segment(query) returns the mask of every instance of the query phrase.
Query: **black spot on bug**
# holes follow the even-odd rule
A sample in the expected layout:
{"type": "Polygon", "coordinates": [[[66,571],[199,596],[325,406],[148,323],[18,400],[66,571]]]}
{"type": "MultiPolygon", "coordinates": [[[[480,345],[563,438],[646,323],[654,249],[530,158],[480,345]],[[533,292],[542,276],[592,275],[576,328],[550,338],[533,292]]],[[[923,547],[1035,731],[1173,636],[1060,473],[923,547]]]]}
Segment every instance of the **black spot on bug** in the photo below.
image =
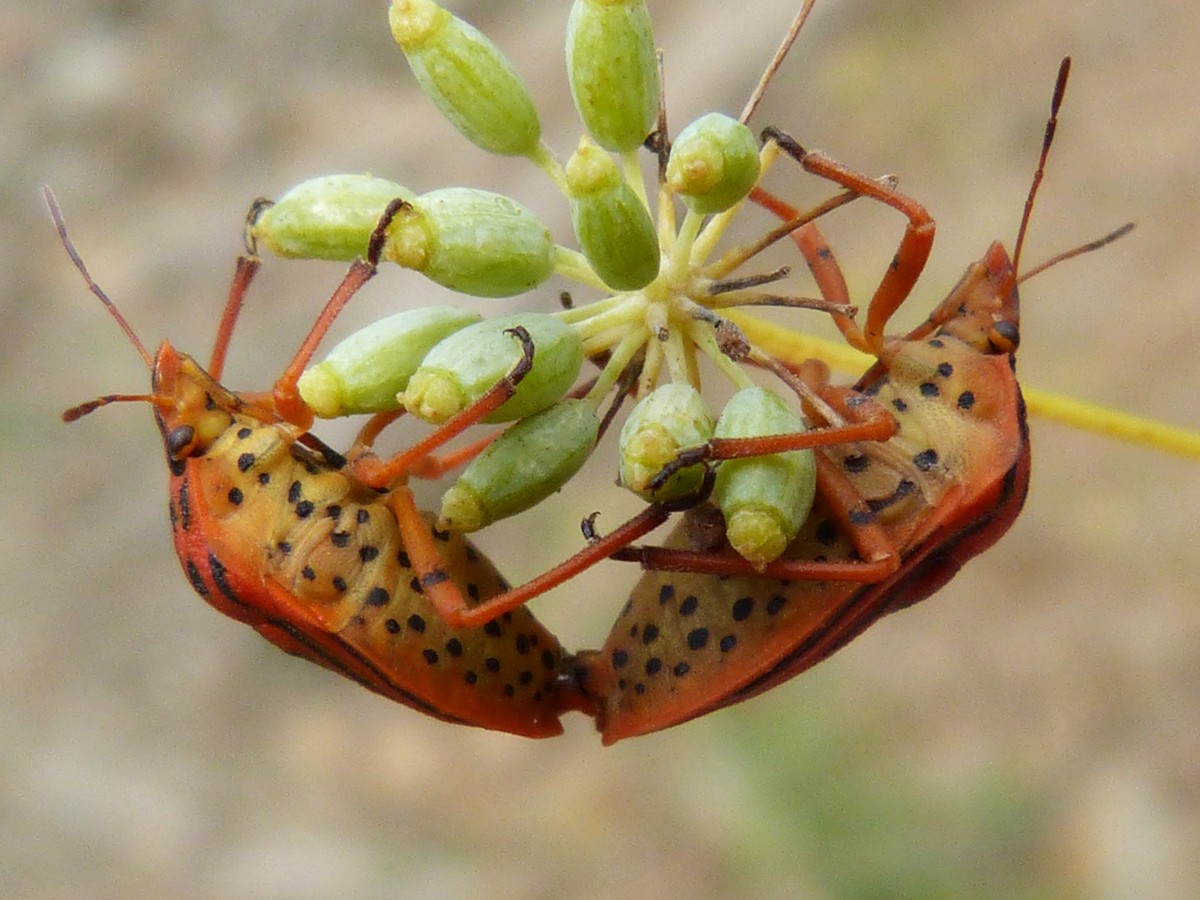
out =
{"type": "Polygon", "coordinates": [[[239,439],[244,440],[248,438],[253,434],[253,430],[249,427],[243,427],[238,430],[236,434],[239,439]]]}
{"type": "Polygon", "coordinates": [[[484,661],[485,668],[490,672],[494,674],[499,672],[501,668],[501,664],[499,659],[495,657],[487,657],[484,661]]]}
{"type": "Polygon", "coordinates": [[[957,407],[963,410],[969,410],[975,405],[975,396],[973,392],[969,390],[961,392],[957,399],[957,407]]]}
{"type": "Polygon", "coordinates": [[[919,387],[919,390],[922,396],[930,398],[936,397],[940,395],[940,389],[934,382],[922,382],[919,387]]]}
{"type": "Polygon", "coordinates": [[[401,629],[401,626],[398,620],[394,618],[389,618],[385,620],[385,628],[389,633],[394,635],[399,633],[401,629]]]}
{"type": "Polygon", "coordinates": [[[686,639],[690,649],[694,651],[698,651],[704,648],[708,641],[709,633],[707,628],[697,628],[689,632],[686,639]]]}
{"type": "Polygon", "coordinates": [[[868,500],[868,505],[873,512],[877,513],[896,503],[916,490],[916,484],[911,479],[903,478],[898,482],[895,490],[888,497],[868,500]]]}
{"type": "Polygon", "coordinates": [[[259,473],[257,477],[258,483],[263,486],[265,486],[270,483],[271,479],[270,473],[265,471],[259,473]]]}
{"type": "Polygon", "coordinates": [[[522,670],[518,676],[518,683],[525,687],[533,682],[533,673],[528,670],[522,670]]]}
{"type": "Polygon", "coordinates": [[[871,524],[875,521],[875,516],[870,511],[854,509],[849,511],[847,518],[850,524],[856,526],[861,526],[871,524]]]}
{"type": "Polygon", "coordinates": [[[654,642],[659,637],[659,628],[655,625],[651,623],[646,625],[642,635],[642,641],[643,645],[648,645],[654,642]]]}
{"type": "Polygon", "coordinates": [[[365,545],[359,548],[358,554],[362,563],[367,563],[372,561],[378,557],[379,553],[379,548],[373,545],[365,545]]]}
{"type": "Polygon", "coordinates": [[[899,413],[904,413],[908,411],[908,404],[902,399],[897,397],[892,400],[892,406],[895,411],[899,413]]]}
{"type": "Polygon", "coordinates": [[[464,651],[463,645],[458,638],[452,637],[445,643],[445,650],[451,657],[458,658],[462,656],[464,651]]]}
{"type": "Polygon", "coordinates": [[[366,602],[367,606],[380,607],[387,606],[391,599],[388,591],[382,587],[376,585],[367,595],[366,602]]]}
{"type": "Polygon", "coordinates": [[[177,477],[182,477],[186,470],[186,460],[173,458],[168,460],[168,467],[172,476],[177,477]]]}
{"type": "Polygon", "coordinates": [[[557,666],[557,662],[553,653],[549,650],[544,650],[542,654],[541,660],[544,668],[550,671],[556,670],[557,666]]]}
{"type": "Polygon", "coordinates": [[[626,650],[620,649],[615,649],[611,655],[611,664],[614,669],[620,669],[627,665],[629,661],[629,656],[626,650]]]}
{"type": "MultiPolygon", "coordinates": [[[[237,467],[240,472],[246,472],[255,465],[256,459],[255,454],[247,452],[240,454],[237,460],[237,467]]],[[[247,431],[248,429],[243,429],[247,431]]]]}
{"type": "Polygon", "coordinates": [[[407,622],[409,628],[418,633],[423,633],[426,628],[426,621],[419,615],[414,613],[408,617],[407,622]]]}
{"type": "Polygon", "coordinates": [[[869,459],[863,454],[854,453],[845,455],[842,462],[844,470],[849,473],[860,473],[866,470],[869,466],[869,459]]]}
{"type": "Polygon", "coordinates": [[[439,656],[436,650],[428,648],[422,651],[422,655],[428,665],[435,665],[439,660],[439,656]]]}
{"type": "Polygon", "coordinates": [[[495,638],[501,637],[502,633],[502,628],[500,622],[497,620],[492,620],[484,624],[483,629],[484,633],[490,637],[495,638]]]}
{"type": "Polygon", "coordinates": [[[315,580],[316,576],[315,570],[310,566],[305,566],[301,571],[301,576],[306,580],[311,581],[315,580]]]}
{"type": "Polygon", "coordinates": [[[307,518],[313,513],[315,506],[312,501],[303,500],[295,505],[295,513],[297,517],[302,519],[307,518]]]}
{"type": "Polygon", "coordinates": [[[409,581],[409,587],[412,592],[416,594],[424,594],[424,589],[421,584],[420,579],[415,576],[409,581]]]}
{"type": "MultiPolygon", "coordinates": [[[[928,346],[938,349],[945,348],[945,343],[940,338],[933,338],[927,341],[928,346]]],[[[960,314],[965,313],[965,308],[960,305],[959,310],[960,314]]]]}
{"type": "Polygon", "coordinates": [[[939,376],[947,378],[953,374],[953,365],[947,362],[943,362],[938,364],[936,371],[939,376]]]}
{"type": "Polygon", "coordinates": [[[286,541],[279,541],[276,546],[280,553],[285,556],[289,555],[293,549],[291,544],[286,541]]]}
{"type": "Polygon", "coordinates": [[[364,524],[370,520],[370,512],[365,508],[360,508],[356,513],[355,517],[357,524],[364,524]]]}
{"type": "Polygon", "coordinates": [[[343,592],[347,590],[347,583],[343,577],[339,576],[334,576],[331,582],[334,588],[340,592],[343,592]]]}
{"type": "Polygon", "coordinates": [[[719,645],[721,651],[725,653],[729,652],[734,649],[737,643],[737,636],[730,634],[721,638],[719,645]]]}
{"type": "Polygon", "coordinates": [[[662,669],[663,664],[661,659],[657,657],[651,657],[645,664],[645,671],[647,675],[652,676],[657,675],[662,669]]]}
{"type": "Polygon", "coordinates": [[[814,531],[814,535],[819,544],[826,546],[833,546],[838,541],[838,534],[836,526],[832,520],[828,519],[823,519],[818,522],[814,531]]]}
{"type": "Polygon", "coordinates": [[[423,587],[431,587],[446,581],[450,580],[449,572],[441,568],[431,570],[420,578],[423,587]]]}
{"type": "Polygon", "coordinates": [[[504,686],[503,691],[506,697],[511,698],[515,696],[515,687],[510,683],[506,683],[504,686]]]}
{"type": "Polygon", "coordinates": [[[335,531],[330,534],[331,543],[335,546],[340,548],[344,548],[348,546],[350,541],[351,533],[344,531],[335,531]]]}
{"type": "Polygon", "coordinates": [[[203,579],[202,574],[193,560],[188,559],[185,566],[187,576],[194,590],[201,598],[208,599],[210,593],[207,585],[203,579]]]}
{"type": "Polygon", "coordinates": [[[294,504],[300,501],[303,495],[303,489],[301,481],[296,480],[291,483],[288,492],[287,499],[289,503],[294,504]]]}
{"type": "Polygon", "coordinates": [[[698,608],[698,598],[694,595],[688,595],[681,603],[679,607],[679,614],[682,616],[689,616],[695,613],[698,608]]]}
{"type": "Polygon", "coordinates": [[[397,560],[403,568],[412,568],[410,558],[404,550],[400,550],[397,555],[397,560]]]}
{"type": "Polygon", "coordinates": [[[528,654],[531,650],[532,647],[529,636],[525,634],[518,634],[515,639],[515,646],[519,654],[528,654]]]}
{"type": "Polygon", "coordinates": [[[640,628],[639,624],[634,624],[629,630],[629,636],[632,638],[636,638],[639,632],[640,628]]]}
{"type": "Polygon", "coordinates": [[[465,555],[468,561],[475,562],[479,560],[479,555],[475,548],[469,544],[465,544],[465,555]]]}
{"type": "Polygon", "coordinates": [[[325,509],[326,515],[330,518],[336,519],[339,518],[342,512],[342,507],[337,504],[330,504],[325,509]]]}
{"type": "Polygon", "coordinates": [[[767,602],[765,609],[769,615],[777,615],[787,603],[787,598],[783,595],[775,595],[767,602]]]}
{"type": "Polygon", "coordinates": [[[670,602],[675,597],[675,587],[670,584],[665,584],[660,587],[659,594],[659,601],[660,605],[664,605],[670,602]]]}
{"type": "Polygon", "coordinates": [[[468,670],[464,675],[464,681],[469,685],[473,685],[477,683],[478,679],[477,673],[472,670],[468,670]]]}
{"type": "Polygon", "coordinates": [[[938,454],[934,449],[930,448],[923,451],[917,454],[913,457],[913,463],[920,471],[929,471],[937,465],[939,458],[938,454]]]}
{"type": "Polygon", "coordinates": [[[732,609],[732,617],[734,621],[745,621],[752,613],[754,605],[754,600],[750,597],[743,597],[734,602],[732,609]]]}
{"type": "Polygon", "coordinates": [[[690,665],[686,662],[679,662],[672,669],[673,674],[677,677],[682,677],[688,674],[690,670],[690,665]]]}
{"type": "Polygon", "coordinates": [[[239,488],[234,487],[229,490],[227,496],[228,500],[231,504],[236,506],[242,503],[244,499],[244,494],[239,488]]]}
{"type": "Polygon", "coordinates": [[[645,694],[647,687],[644,683],[639,682],[634,685],[634,692],[640,696],[645,694]]]}
{"type": "Polygon", "coordinates": [[[466,591],[468,598],[474,602],[478,602],[480,598],[480,590],[478,584],[472,582],[468,582],[466,591]]]}

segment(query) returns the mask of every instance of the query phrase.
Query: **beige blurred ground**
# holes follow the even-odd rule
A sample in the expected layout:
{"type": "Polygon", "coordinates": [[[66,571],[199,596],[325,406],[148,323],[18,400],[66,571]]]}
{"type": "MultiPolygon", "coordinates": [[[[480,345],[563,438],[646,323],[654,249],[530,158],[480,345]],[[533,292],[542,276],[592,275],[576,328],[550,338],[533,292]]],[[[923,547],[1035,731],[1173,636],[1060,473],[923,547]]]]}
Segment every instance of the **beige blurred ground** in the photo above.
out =
{"type": "MultiPolygon", "coordinates": [[[[1,46],[0,239],[4,622],[0,677],[0,894],[7,897],[644,896],[1184,896],[1200,879],[1200,609],[1195,545],[1200,467],[1038,422],[1030,504],[1010,535],[931,601],[881,624],[827,664],[750,705],[603,751],[585,719],[571,717],[565,738],[539,743],[438,724],[275,651],[246,628],[218,617],[191,593],[169,549],[161,452],[145,408],[112,408],[68,429],[56,420],[62,408],[103,392],[142,389],[147,375],[58,248],[36,189],[54,184],[82,253],[144,337],[207,353],[249,199],[319,172],[372,170],[422,190],[450,183],[502,186],[564,230],[564,216],[536,175],[467,146],[417,96],[383,23],[383,3],[100,2],[8,0],[1,46]]],[[[1060,55],[1073,53],[1076,69],[1028,250],[1032,262],[1134,218],[1139,230],[1114,247],[1041,276],[1026,287],[1021,369],[1026,382],[1200,428],[1200,214],[1196,151],[1200,144],[1200,12],[1193,2],[1094,0],[979,2],[823,1],[758,116],[868,172],[896,172],[939,220],[939,239],[908,321],[921,317],[993,238],[1013,238],[1060,55]]],[[[794,10],[789,0],[742,3],[652,3],[675,126],[712,107],[736,113],[794,10]]],[[[235,386],[266,387],[292,351],[340,268],[268,262],[234,343],[229,375],[235,386]]],[[[456,5],[508,50],[535,86],[552,144],[566,153],[576,133],[558,50],[567,4],[529,1],[456,5]]],[[[514,579],[531,574],[572,545],[573,521],[599,503],[578,491],[485,541],[514,579]]],[[[570,645],[598,643],[635,574],[614,564],[539,603],[570,645]]],[[[859,203],[827,226],[857,296],[867,296],[900,235],[897,215],[859,203]]],[[[390,271],[355,302],[342,329],[434,296],[420,280],[390,271]]],[[[786,175],[775,186],[800,199],[824,195],[805,175],[786,175]]]]}

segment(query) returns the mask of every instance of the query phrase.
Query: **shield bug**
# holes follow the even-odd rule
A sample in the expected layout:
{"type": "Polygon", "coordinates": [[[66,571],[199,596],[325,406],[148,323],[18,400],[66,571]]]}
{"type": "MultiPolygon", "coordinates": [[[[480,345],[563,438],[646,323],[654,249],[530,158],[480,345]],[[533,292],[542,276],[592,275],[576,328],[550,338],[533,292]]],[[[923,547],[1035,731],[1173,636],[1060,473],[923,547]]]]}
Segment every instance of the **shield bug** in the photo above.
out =
{"type": "MultiPolygon", "coordinates": [[[[382,695],[443,720],[537,737],[560,734],[559,711],[571,705],[555,694],[562,651],[557,640],[523,607],[479,629],[449,627],[435,611],[422,588],[422,572],[453,582],[471,605],[507,589],[497,569],[462,537],[431,532],[402,476],[381,489],[364,486],[347,468],[344,458],[307,431],[314,416],[297,391],[296,380],[336,314],[374,273],[381,244],[382,219],[366,259],[355,260],[296,355],[270,392],[234,392],[220,382],[237,314],[260,261],[252,255],[240,259],[207,368],[165,341],[152,356],[114,305],[92,279],[68,238],[58,205],[47,188],[46,199],[66,249],[92,291],[108,309],[151,370],[151,391],[142,395],[108,395],[66,411],[68,422],[115,401],[149,402],[164,443],[170,477],[170,518],[179,560],[194,590],[219,611],[246,623],[280,648],[329,668],[382,695]],[[419,571],[410,558],[407,533],[416,528],[437,546],[419,571]]],[[[468,423],[509,397],[530,361],[533,347],[525,335],[521,361],[500,384],[457,418],[468,423]]],[[[431,449],[463,423],[454,420],[422,443],[431,449]]]]}
{"type": "MultiPolygon", "coordinates": [[[[780,132],[768,133],[807,170],[901,211],[909,220],[903,239],[868,308],[864,327],[849,315],[833,316],[849,343],[875,356],[876,363],[849,389],[826,384],[824,365],[796,363],[796,375],[823,404],[806,403],[807,416],[830,426],[876,403],[895,420],[895,434],[885,440],[829,440],[839,429],[742,445],[713,440],[698,452],[681,455],[669,469],[711,460],[811,445],[817,452],[817,498],[812,512],[783,556],[757,573],[728,548],[719,522],[703,507],[690,511],[663,547],[627,547],[614,554],[652,569],[642,577],[602,649],[578,654],[577,673],[583,690],[597,700],[597,722],[605,743],[667,727],[759,694],[826,658],[882,616],[928,597],[949,581],[964,563],[1000,538],[1020,513],[1028,485],[1030,454],[1025,408],[1014,370],[1019,328],[1017,261],[1054,132],[1070,65],[1064,59],[1056,84],[1039,165],[1030,190],[1012,258],[996,241],[922,324],[903,337],[885,337],[887,320],[909,294],[929,254],[934,221],[918,203],[890,187],[800,147],[780,132]]],[[[810,222],[793,235],[826,300],[848,306],[845,282],[818,228],[810,222]]],[[[796,211],[760,191],[755,199],[786,220],[796,211]]]]}

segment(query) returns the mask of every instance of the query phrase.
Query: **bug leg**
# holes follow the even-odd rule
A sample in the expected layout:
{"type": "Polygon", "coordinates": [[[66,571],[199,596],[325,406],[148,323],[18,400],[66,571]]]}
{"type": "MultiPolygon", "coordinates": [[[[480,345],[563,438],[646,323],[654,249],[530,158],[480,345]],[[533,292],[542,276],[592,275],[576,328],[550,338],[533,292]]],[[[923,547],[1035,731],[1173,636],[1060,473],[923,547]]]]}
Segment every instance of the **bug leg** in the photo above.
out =
{"type": "Polygon", "coordinates": [[[936,226],[931,216],[918,202],[895,189],[859,173],[817,151],[807,151],[788,135],[776,129],[766,129],[764,136],[775,141],[807,171],[829,180],[860,195],[870,197],[895,209],[907,217],[908,223],[895,255],[871,300],[863,333],[866,344],[876,356],[882,346],[885,327],[891,316],[910,293],[926,262],[932,247],[936,226]]]}
{"type": "Polygon", "coordinates": [[[613,554],[619,548],[642,537],[667,520],[671,510],[664,506],[650,506],[605,537],[597,539],[563,562],[519,586],[472,606],[453,582],[437,551],[436,542],[438,532],[432,530],[416,506],[411,490],[401,485],[389,493],[388,502],[397,518],[403,545],[424,592],[440,616],[452,627],[479,627],[558,585],[613,554]]]}

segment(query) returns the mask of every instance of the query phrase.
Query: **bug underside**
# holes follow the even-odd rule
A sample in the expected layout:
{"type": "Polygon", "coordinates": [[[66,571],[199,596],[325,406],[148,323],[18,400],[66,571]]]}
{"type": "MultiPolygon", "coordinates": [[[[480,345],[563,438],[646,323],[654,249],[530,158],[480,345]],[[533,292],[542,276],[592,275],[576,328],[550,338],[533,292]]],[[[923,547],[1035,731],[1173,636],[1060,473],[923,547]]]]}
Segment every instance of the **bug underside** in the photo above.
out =
{"type": "MultiPolygon", "coordinates": [[[[531,736],[550,736],[560,732],[555,683],[562,651],[556,639],[523,607],[477,629],[452,629],[443,622],[426,599],[401,544],[394,514],[382,494],[366,489],[290,439],[287,430],[232,414],[229,426],[203,455],[189,459],[172,481],[172,518],[179,557],[195,589],[219,610],[248,623],[281,648],[332,669],[388,697],[442,719],[531,736]]],[[[437,533],[444,562],[466,597],[475,602],[502,592],[507,586],[492,564],[460,537],[437,533]]]]}

